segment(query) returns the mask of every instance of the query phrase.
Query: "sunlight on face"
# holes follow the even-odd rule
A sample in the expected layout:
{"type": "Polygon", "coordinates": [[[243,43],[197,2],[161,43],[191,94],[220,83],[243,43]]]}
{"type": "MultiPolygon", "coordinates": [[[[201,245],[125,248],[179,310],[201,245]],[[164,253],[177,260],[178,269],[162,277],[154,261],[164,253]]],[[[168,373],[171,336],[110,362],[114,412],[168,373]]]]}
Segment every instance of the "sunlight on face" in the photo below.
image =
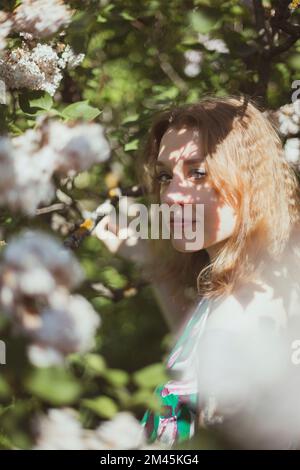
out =
{"type": "MultiPolygon", "coordinates": [[[[206,249],[210,256],[214,256],[216,250],[232,235],[236,221],[236,216],[234,210],[222,200],[221,196],[213,187],[207,174],[201,134],[199,130],[185,127],[179,129],[169,128],[163,136],[161,140],[158,157],[156,163],[156,174],[160,184],[160,202],[170,205],[175,204],[185,205],[190,203],[194,209],[196,204],[204,204],[204,242],[191,251],[206,249]]],[[[186,246],[187,241],[184,236],[180,239],[175,239],[172,235],[174,227],[171,223],[171,238],[173,247],[177,250],[183,252],[187,251],[186,246]]],[[[196,210],[192,219],[195,220],[196,210]]]]}

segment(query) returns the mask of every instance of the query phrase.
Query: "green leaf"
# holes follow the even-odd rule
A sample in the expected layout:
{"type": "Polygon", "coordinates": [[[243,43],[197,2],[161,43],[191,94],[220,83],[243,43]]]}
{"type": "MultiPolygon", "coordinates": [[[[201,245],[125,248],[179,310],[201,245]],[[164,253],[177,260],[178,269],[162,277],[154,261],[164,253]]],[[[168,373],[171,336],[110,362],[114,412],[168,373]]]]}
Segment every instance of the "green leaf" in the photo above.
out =
{"type": "Polygon", "coordinates": [[[129,380],[129,375],[125,371],[117,369],[107,369],[105,372],[105,379],[109,381],[112,386],[117,387],[124,387],[128,384],[129,380]]]}
{"type": "Polygon", "coordinates": [[[215,26],[217,22],[217,18],[216,18],[207,12],[206,12],[202,10],[200,11],[194,11],[189,13],[189,15],[190,21],[192,26],[195,31],[204,34],[209,33],[215,26]]]}
{"type": "Polygon", "coordinates": [[[106,369],[106,364],[104,358],[97,354],[89,353],[85,355],[84,359],[84,363],[88,370],[98,375],[102,375],[105,373],[106,369]]]}
{"type": "Polygon", "coordinates": [[[124,18],[125,20],[132,21],[136,19],[129,13],[125,11],[124,11],[120,13],[120,16],[124,18]]]}
{"type": "Polygon", "coordinates": [[[130,115],[125,118],[121,123],[123,125],[128,124],[132,124],[130,123],[135,122],[139,119],[140,115],[138,114],[132,114],[134,115],[130,115]]]}
{"type": "Polygon", "coordinates": [[[45,92],[44,95],[39,98],[29,100],[30,106],[34,108],[34,107],[42,109],[48,111],[50,110],[53,104],[53,100],[51,96],[49,94],[45,92]]]}
{"type": "Polygon", "coordinates": [[[100,23],[105,23],[107,22],[107,18],[106,18],[100,14],[97,16],[97,22],[100,23]]]}
{"type": "Polygon", "coordinates": [[[110,419],[118,412],[118,407],[116,403],[110,398],[105,396],[102,396],[97,398],[91,399],[86,399],[82,400],[82,402],[83,406],[93,411],[94,413],[103,418],[110,419]]]}
{"type": "Polygon", "coordinates": [[[138,149],[139,139],[135,139],[125,145],[124,148],[125,151],[131,151],[136,150],[138,149]]]}
{"type": "Polygon", "coordinates": [[[128,281],[125,276],[118,272],[118,270],[112,266],[106,266],[102,271],[101,276],[106,285],[110,287],[118,289],[119,288],[123,288],[127,285],[128,281]]]}
{"type": "Polygon", "coordinates": [[[84,189],[90,186],[91,176],[87,171],[85,171],[76,175],[76,176],[74,179],[74,184],[76,188],[80,189],[84,189]]]}
{"type": "Polygon", "coordinates": [[[84,100],[86,101],[82,101],[74,103],[64,108],[61,114],[65,119],[70,120],[83,119],[89,121],[95,119],[101,112],[100,110],[96,108],[91,106],[88,104],[88,100],[84,100]]]}
{"type": "Polygon", "coordinates": [[[16,447],[13,443],[7,436],[2,433],[0,433],[0,450],[16,450],[16,447]]]}
{"type": "Polygon", "coordinates": [[[28,91],[19,94],[19,104],[22,111],[27,114],[32,115],[36,115],[40,110],[49,111],[53,104],[53,99],[48,93],[40,91],[28,91]]]}
{"type": "Polygon", "coordinates": [[[25,387],[27,391],[45,401],[57,406],[70,404],[76,401],[80,395],[82,387],[74,378],[70,373],[62,368],[54,367],[36,369],[27,379],[25,383],[25,387]]]}

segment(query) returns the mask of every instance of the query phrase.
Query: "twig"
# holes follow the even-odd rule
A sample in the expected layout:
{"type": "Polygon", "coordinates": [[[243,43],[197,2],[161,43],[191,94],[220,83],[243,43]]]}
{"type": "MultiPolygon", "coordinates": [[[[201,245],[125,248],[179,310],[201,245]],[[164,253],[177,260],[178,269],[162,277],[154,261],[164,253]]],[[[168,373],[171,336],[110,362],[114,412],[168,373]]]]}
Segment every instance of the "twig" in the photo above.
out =
{"type": "Polygon", "coordinates": [[[62,210],[64,210],[66,207],[67,206],[63,203],[56,203],[49,206],[37,209],[36,211],[36,215],[40,215],[57,211],[62,210]]]}

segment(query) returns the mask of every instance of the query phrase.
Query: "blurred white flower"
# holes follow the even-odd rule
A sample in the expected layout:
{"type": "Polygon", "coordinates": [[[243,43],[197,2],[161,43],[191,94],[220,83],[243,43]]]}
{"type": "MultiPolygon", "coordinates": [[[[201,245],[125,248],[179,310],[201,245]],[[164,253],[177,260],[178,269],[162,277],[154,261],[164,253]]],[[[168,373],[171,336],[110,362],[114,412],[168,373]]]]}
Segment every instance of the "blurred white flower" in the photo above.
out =
{"type": "Polygon", "coordinates": [[[58,351],[52,348],[36,344],[30,344],[28,347],[27,354],[30,362],[36,367],[48,367],[58,365],[62,365],[63,361],[62,354],[58,351]]]}
{"type": "Polygon", "coordinates": [[[298,138],[288,138],[286,142],[284,148],[285,156],[287,160],[288,161],[292,163],[300,164],[300,139],[298,138]]]}
{"type": "MultiPolygon", "coordinates": [[[[77,450],[134,449],[141,449],[146,446],[146,438],[144,434],[144,429],[136,418],[130,412],[119,412],[112,420],[102,423],[96,430],[89,430],[82,428],[79,419],[79,415],[75,410],[68,408],[50,409],[47,415],[41,416],[34,422],[34,430],[37,435],[36,445],[33,450],[77,450]],[[63,437],[67,434],[66,438],[63,437]]],[[[151,450],[151,444],[146,447],[151,450]]],[[[153,446],[154,449],[163,447],[153,446]]]]}
{"type": "Polygon", "coordinates": [[[295,102],[281,106],[275,115],[277,118],[281,134],[285,136],[293,134],[297,134],[300,130],[300,108],[299,104],[300,100],[296,100],[295,102]]]}
{"type": "Polygon", "coordinates": [[[19,300],[24,296],[44,296],[49,306],[50,298],[58,286],[64,287],[67,290],[77,288],[84,278],[84,274],[80,265],[72,253],[66,249],[54,238],[40,231],[34,231],[26,230],[18,236],[12,237],[4,250],[1,268],[1,303],[10,314],[16,315],[16,307],[19,300]],[[30,282],[32,278],[34,282],[30,282]]]}
{"type": "Polygon", "coordinates": [[[145,438],[144,429],[131,413],[127,412],[120,412],[111,420],[103,423],[96,431],[97,436],[99,436],[100,440],[106,444],[107,448],[114,449],[137,449],[145,443],[145,438]]]}
{"type": "Polygon", "coordinates": [[[42,38],[55,34],[61,27],[66,26],[70,23],[72,12],[69,7],[61,0],[22,0],[22,3],[14,10],[14,28],[16,31],[30,33],[33,37],[42,38]]]}
{"type": "Polygon", "coordinates": [[[59,66],[63,69],[67,67],[68,69],[72,69],[77,67],[83,60],[85,56],[86,55],[82,53],[78,54],[75,54],[72,48],[68,45],[67,44],[63,51],[59,60],[59,66]]]}
{"type": "Polygon", "coordinates": [[[34,215],[37,207],[42,203],[49,203],[53,197],[55,193],[53,184],[51,180],[55,167],[55,162],[56,156],[51,148],[47,147],[41,147],[39,140],[38,132],[31,130],[27,130],[23,135],[15,137],[10,140],[6,137],[0,137],[0,156],[2,172],[0,179],[0,204],[6,204],[13,210],[20,210],[29,215],[34,215]]]}
{"type": "Polygon", "coordinates": [[[78,419],[78,415],[75,410],[68,408],[64,408],[62,409],[49,409],[47,416],[41,416],[35,421],[33,426],[34,430],[37,435],[37,439],[36,444],[33,450],[85,450],[84,443],[82,439],[82,428],[78,419]]]}
{"type": "Polygon", "coordinates": [[[41,318],[40,322],[31,334],[32,338],[39,344],[45,345],[65,355],[74,352],[86,352],[94,346],[94,336],[100,324],[100,319],[90,303],[83,297],[79,295],[70,295],[63,289],[57,288],[48,299],[49,305],[42,310],[40,314],[41,318]]]}
{"type": "Polygon", "coordinates": [[[63,175],[67,174],[80,172],[85,170],[95,163],[100,163],[106,161],[110,155],[110,147],[105,137],[103,127],[96,123],[84,123],[73,125],[71,124],[67,125],[58,121],[50,120],[44,128],[44,132],[47,134],[48,144],[57,154],[57,160],[56,171],[63,175]]]}
{"type": "Polygon", "coordinates": [[[27,88],[33,90],[42,90],[47,92],[53,97],[63,77],[62,72],[66,67],[74,68],[83,60],[84,54],[75,55],[69,45],[64,57],[63,57],[50,45],[38,43],[34,48],[29,49],[25,44],[21,47],[5,52],[4,56],[0,59],[0,78],[4,80],[8,89],[14,89],[27,88]]]}
{"type": "Polygon", "coordinates": [[[194,77],[198,75],[200,73],[201,69],[201,68],[198,63],[189,63],[185,65],[184,70],[185,75],[190,77],[194,77]]]}
{"type": "Polygon", "coordinates": [[[21,154],[16,152],[14,157],[15,165],[15,186],[7,195],[7,201],[9,206],[14,209],[19,209],[30,215],[34,215],[37,208],[41,203],[47,204],[51,202],[55,194],[55,190],[51,178],[53,173],[55,156],[52,149],[48,147],[44,147],[38,152],[31,154],[21,154]]]}
{"type": "Polygon", "coordinates": [[[105,137],[103,127],[96,123],[89,123],[65,124],[59,121],[44,119],[35,130],[29,129],[23,134],[10,140],[6,137],[0,137],[0,159],[2,171],[0,177],[0,204],[6,204],[13,210],[19,210],[32,217],[41,203],[47,204],[53,199],[55,192],[52,178],[55,172],[61,175],[72,175],[90,168],[93,164],[105,161],[110,155],[110,146],[105,137]]]}
{"type": "Polygon", "coordinates": [[[225,42],[221,39],[216,39],[210,38],[210,36],[206,34],[198,33],[198,39],[199,43],[204,45],[206,49],[211,51],[215,51],[219,53],[229,53],[229,50],[225,42]]]}
{"type": "Polygon", "coordinates": [[[24,231],[21,235],[12,238],[4,252],[3,259],[0,269],[0,304],[2,309],[12,320],[15,330],[26,335],[36,347],[29,349],[29,359],[38,366],[62,362],[65,356],[74,352],[86,352],[92,347],[96,330],[100,324],[100,318],[88,301],[80,295],[71,295],[69,291],[78,286],[84,277],[83,272],[78,262],[71,252],[60,245],[56,240],[40,231],[24,231]]]}
{"type": "Polygon", "coordinates": [[[203,59],[203,54],[202,52],[197,50],[190,49],[184,52],[184,56],[186,60],[186,64],[184,68],[184,72],[187,76],[191,77],[195,77],[196,76],[200,73],[201,69],[201,63],[203,59]]]}
{"type": "Polygon", "coordinates": [[[6,48],[6,38],[9,34],[11,30],[12,26],[12,22],[9,14],[3,11],[0,11],[0,51],[6,48]]]}

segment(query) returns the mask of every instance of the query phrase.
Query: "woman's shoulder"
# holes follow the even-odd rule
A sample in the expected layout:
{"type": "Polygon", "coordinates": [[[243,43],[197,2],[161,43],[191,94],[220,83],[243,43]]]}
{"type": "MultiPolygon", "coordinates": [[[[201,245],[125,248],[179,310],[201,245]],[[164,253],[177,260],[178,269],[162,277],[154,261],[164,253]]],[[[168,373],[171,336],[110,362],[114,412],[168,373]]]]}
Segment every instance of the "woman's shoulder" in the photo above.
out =
{"type": "Polygon", "coordinates": [[[234,290],[231,294],[219,299],[214,299],[211,303],[209,316],[206,323],[206,329],[220,328],[232,331],[251,326],[257,326],[262,323],[266,324],[269,323],[277,329],[285,326],[289,313],[289,305],[286,304],[283,296],[279,295],[271,284],[265,281],[257,281],[240,287],[234,290]]]}

